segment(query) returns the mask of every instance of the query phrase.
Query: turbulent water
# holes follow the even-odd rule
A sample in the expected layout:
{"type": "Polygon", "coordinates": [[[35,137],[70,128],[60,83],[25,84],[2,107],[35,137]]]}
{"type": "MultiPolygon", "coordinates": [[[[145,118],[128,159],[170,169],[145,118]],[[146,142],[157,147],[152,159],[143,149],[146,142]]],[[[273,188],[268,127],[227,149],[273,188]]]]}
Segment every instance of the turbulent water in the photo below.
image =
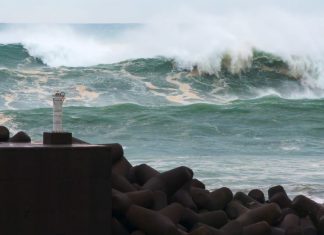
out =
{"type": "MultiPolygon", "coordinates": [[[[0,125],[7,125],[13,133],[19,130],[27,131],[34,141],[40,141],[43,131],[52,130],[51,95],[57,90],[65,91],[67,96],[64,106],[64,129],[72,132],[76,136],[92,143],[104,143],[119,142],[124,146],[126,155],[133,164],[148,163],[161,170],[183,165],[193,168],[196,176],[204,181],[210,189],[225,185],[237,191],[258,187],[264,189],[276,184],[283,184],[291,195],[303,193],[323,202],[324,196],[324,70],[324,45],[316,37],[308,48],[302,48],[311,37],[297,38],[286,43],[272,35],[272,45],[265,39],[251,35],[243,37],[242,31],[236,36],[230,28],[226,32],[221,26],[195,31],[197,26],[180,25],[178,29],[173,27],[157,30],[152,26],[133,24],[79,25],[22,25],[2,24],[0,28],[0,125]]],[[[312,33],[317,32],[315,27],[307,29],[312,33]]],[[[288,34],[295,36],[293,31],[288,34]]]]}

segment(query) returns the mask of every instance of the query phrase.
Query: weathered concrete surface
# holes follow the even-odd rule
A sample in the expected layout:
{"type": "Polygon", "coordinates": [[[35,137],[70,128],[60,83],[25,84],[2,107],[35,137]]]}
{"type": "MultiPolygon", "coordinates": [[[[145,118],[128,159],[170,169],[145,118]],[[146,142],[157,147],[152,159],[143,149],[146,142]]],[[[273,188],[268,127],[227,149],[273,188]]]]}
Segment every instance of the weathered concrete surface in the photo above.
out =
{"type": "Polygon", "coordinates": [[[42,145],[0,143],[0,234],[11,235],[92,235],[111,234],[111,185],[110,181],[111,169],[111,145],[60,145],[56,146],[42,145]]]}

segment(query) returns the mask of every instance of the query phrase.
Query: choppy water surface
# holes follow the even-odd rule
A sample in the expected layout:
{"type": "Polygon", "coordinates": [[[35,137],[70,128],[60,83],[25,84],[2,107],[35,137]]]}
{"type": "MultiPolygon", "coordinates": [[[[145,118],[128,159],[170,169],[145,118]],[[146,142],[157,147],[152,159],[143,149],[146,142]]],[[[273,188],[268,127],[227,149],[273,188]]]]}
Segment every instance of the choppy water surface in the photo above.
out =
{"type": "MultiPolygon", "coordinates": [[[[67,95],[64,111],[64,128],[80,138],[93,143],[104,143],[119,142],[124,146],[127,157],[134,164],[147,163],[160,170],[165,170],[181,165],[187,165],[193,169],[197,177],[206,183],[209,188],[228,186],[235,191],[251,189],[257,187],[265,190],[272,185],[283,184],[292,196],[301,193],[308,194],[320,202],[324,197],[324,146],[324,106],[323,47],[319,42],[316,53],[296,50],[295,45],[283,44],[275,49],[252,35],[248,38],[237,37],[234,45],[232,28],[228,29],[232,37],[222,38],[210,33],[206,39],[210,44],[209,50],[201,43],[200,51],[197,42],[200,38],[190,37],[194,28],[180,27],[180,33],[189,37],[185,38],[171,36],[168,41],[153,40],[155,35],[152,26],[140,25],[0,25],[0,125],[7,125],[13,133],[19,130],[26,130],[35,142],[41,140],[42,132],[51,130],[51,94],[57,90],[64,90],[67,95]],[[142,43],[146,37],[146,45],[142,43]]],[[[294,43],[304,45],[306,38],[298,39],[294,43]]],[[[314,25],[309,30],[317,31],[314,25]]]]}

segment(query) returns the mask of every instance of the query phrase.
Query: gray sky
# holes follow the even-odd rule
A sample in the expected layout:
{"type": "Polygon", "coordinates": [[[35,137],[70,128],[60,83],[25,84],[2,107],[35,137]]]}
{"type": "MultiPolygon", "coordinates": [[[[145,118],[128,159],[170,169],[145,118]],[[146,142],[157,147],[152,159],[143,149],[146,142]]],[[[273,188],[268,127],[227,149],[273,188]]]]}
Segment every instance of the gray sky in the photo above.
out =
{"type": "Polygon", "coordinates": [[[212,14],[221,14],[235,10],[240,11],[258,9],[258,7],[265,7],[269,6],[287,11],[293,14],[324,14],[324,0],[235,0],[0,0],[0,22],[5,23],[28,23],[32,22],[37,23],[103,23],[146,22],[158,15],[176,14],[182,10],[188,10],[212,14]]]}

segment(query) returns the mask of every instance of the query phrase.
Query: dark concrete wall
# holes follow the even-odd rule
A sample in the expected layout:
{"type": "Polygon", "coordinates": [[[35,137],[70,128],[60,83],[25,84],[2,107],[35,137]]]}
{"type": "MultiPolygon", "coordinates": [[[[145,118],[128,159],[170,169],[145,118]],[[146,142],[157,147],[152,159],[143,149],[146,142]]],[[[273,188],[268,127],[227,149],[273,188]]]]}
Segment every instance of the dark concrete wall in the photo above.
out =
{"type": "Polygon", "coordinates": [[[82,145],[64,146],[18,145],[0,145],[0,234],[7,235],[98,235],[111,233],[111,187],[110,183],[111,167],[111,149],[109,145],[105,146],[82,145]]]}

